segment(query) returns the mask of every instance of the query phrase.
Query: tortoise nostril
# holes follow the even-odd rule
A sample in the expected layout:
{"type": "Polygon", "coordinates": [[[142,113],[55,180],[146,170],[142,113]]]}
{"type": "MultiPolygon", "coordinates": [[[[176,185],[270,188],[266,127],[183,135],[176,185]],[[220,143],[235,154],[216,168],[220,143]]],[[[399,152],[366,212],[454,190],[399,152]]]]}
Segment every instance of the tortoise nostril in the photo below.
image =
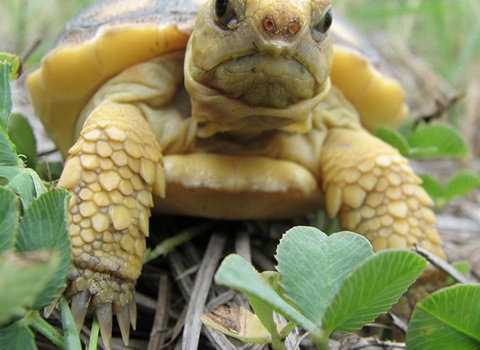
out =
{"type": "Polygon", "coordinates": [[[288,31],[290,35],[294,35],[295,34],[300,30],[300,26],[298,22],[294,21],[290,23],[289,23],[288,27],[288,31]]]}
{"type": "Polygon", "coordinates": [[[264,29],[270,32],[271,31],[275,29],[275,23],[273,19],[269,16],[267,16],[263,21],[263,25],[264,29]]]}
{"type": "Polygon", "coordinates": [[[264,17],[261,23],[264,32],[269,36],[276,36],[280,34],[288,38],[293,38],[301,29],[301,23],[299,17],[293,17],[285,15],[279,16],[269,14],[264,17]]]}

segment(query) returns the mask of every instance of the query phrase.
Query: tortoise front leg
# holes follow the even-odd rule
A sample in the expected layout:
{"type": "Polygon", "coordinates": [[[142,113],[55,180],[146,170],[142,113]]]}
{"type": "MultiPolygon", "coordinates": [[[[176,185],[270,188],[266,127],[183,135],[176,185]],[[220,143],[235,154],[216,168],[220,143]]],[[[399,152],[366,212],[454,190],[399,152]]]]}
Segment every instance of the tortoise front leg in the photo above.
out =
{"type": "MultiPolygon", "coordinates": [[[[354,130],[334,128],[329,130],[322,152],[321,165],[323,188],[326,194],[327,211],[330,217],[338,217],[341,228],[362,234],[371,242],[375,251],[391,248],[410,248],[416,245],[424,248],[445,259],[445,255],[441,247],[441,240],[434,226],[436,218],[430,207],[434,203],[420,185],[421,181],[413,172],[406,159],[395,149],[362,129],[354,130]]],[[[445,286],[445,276],[438,270],[430,266],[394,307],[394,313],[408,320],[415,304],[437,289],[445,286]]]]}
{"type": "MultiPolygon", "coordinates": [[[[436,218],[430,207],[434,203],[420,185],[421,181],[413,172],[406,159],[395,149],[362,129],[354,130],[335,128],[330,129],[322,151],[321,164],[323,188],[326,194],[327,211],[330,217],[338,217],[341,228],[364,235],[372,244],[375,251],[392,248],[410,248],[416,245],[424,248],[445,259],[444,253],[441,247],[441,239],[434,225],[436,218]]],[[[407,320],[416,303],[438,288],[445,286],[444,275],[438,270],[430,266],[409,290],[407,294],[395,305],[394,311],[407,320]]]]}
{"type": "Polygon", "coordinates": [[[78,329],[82,325],[88,308],[95,310],[100,326],[103,341],[107,346],[111,337],[112,323],[112,315],[116,314],[124,341],[128,343],[130,323],[135,327],[136,319],[136,307],[134,299],[136,281],[141,271],[144,253],[146,248],[145,238],[149,233],[150,209],[153,205],[152,191],[160,195],[164,195],[165,187],[161,149],[150,127],[139,110],[134,106],[123,104],[105,104],[96,108],[89,117],[76,144],[69,150],[70,156],[67,160],[58,185],[68,190],[73,194],[69,207],[69,225],[74,262],[69,278],[70,281],[65,293],[67,297],[72,299],[72,310],[78,329]]]}
{"type": "Polygon", "coordinates": [[[330,217],[338,217],[341,227],[361,234],[368,238],[376,251],[389,248],[408,248],[417,245],[426,249],[443,258],[444,254],[440,246],[441,240],[435,227],[436,217],[430,208],[434,203],[420,185],[421,181],[413,172],[406,159],[395,149],[362,129],[354,130],[335,128],[329,131],[322,153],[321,161],[323,189],[326,194],[327,211],[330,217]]]}

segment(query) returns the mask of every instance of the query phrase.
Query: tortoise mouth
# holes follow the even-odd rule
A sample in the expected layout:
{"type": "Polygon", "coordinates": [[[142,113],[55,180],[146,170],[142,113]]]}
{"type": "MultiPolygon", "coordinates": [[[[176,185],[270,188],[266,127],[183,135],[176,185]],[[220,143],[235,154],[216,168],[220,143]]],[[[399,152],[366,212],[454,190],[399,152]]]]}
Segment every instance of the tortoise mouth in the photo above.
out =
{"type": "Polygon", "coordinates": [[[221,63],[211,70],[204,78],[204,84],[233,98],[238,99],[251,106],[256,106],[276,108],[282,108],[300,101],[311,98],[322,89],[311,72],[295,58],[288,58],[283,56],[275,57],[270,54],[255,53],[241,57],[237,57],[221,63]]]}

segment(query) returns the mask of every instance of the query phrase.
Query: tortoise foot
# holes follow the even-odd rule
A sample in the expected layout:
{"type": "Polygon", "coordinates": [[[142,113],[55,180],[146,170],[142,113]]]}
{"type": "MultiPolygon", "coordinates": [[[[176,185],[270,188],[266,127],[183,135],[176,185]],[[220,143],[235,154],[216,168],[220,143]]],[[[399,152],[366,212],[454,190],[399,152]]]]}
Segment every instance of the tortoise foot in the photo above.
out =
{"type": "Polygon", "coordinates": [[[70,276],[70,284],[66,292],[67,297],[72,297],[72,309],[77,327],[82,325],[87,309],[95,310],[100,326],[102,338],[107,347],[110,339],[112,327],[112,316],[116,314],[124,341],[128,343],[130,322],[134,327],[136,320],[136,310],[134,300],[134,290],[135,282],[141,272],[149,228],[150,209],[153,205],[152,192],[162,195],[164,191],[164,181],[161,151],[154,135],[142,114],[136,107],[118,104],[106,104],[95,109],[88,118],[77,142],[69,151],[71,155],[67,160],[58,186],[68,189],[72,194],[69,205],[69,226],[74,264],[70,276]]]}
{"type": "MultiPolygon", "coordinates": [[[[338,217],[341,228],[364,235],[372,244],[375,251],[394,248],[409,248],[420,246],[445,260],[445,255],[440,245],[441,239],[435,227],[436,218],[430,207],[434,203],[420,185],[421,181],[413,172],[407,161],[397,150],[362,130],[332,129],[329,133],[322,156],[323,187],[326,194],[327,208],[330,217],[338,217]]],[[[433,266],[429,266],[394,307],[393,311],[405,319],[409,318],[414,306],[421,300],[434,291],[446,285],[444,274],[433,266]]]]}
{"type": "Polygon", "coordinates": [[[397,150],[362,130],[332,129],[329,133],[322,156],[323,187],[326,194],[327,210],[331,217],[338,217],[342,229],[346,229],[363,235],[370,240],[375,251],[391,248],[410,248],[416,245],[425,248],[444,259],[444,254],[440,246],[441,240],[435,226],[436,218],[430,207],[434,203],[420,185],[421,181],[413,172],[407,161],[397,150]]]}
{"type": "Polygon", "coordinates": [[[77,328],[80,329],[83,324],[88,309],[94,310],[98,321],[103,342],[108,349],[112,332],[112,323],[113,315],[116,315],[124,343],[128,346],[130,331],[130,324],[135,330],[137,314],[135,300],[135,282],[113,276],[108,273],[95,272],[89,269],[79,269],[74,267],[71,272],[70,277],[70,283],[65,293],[66,297],[71,299],[71,309],[77,328]]]}

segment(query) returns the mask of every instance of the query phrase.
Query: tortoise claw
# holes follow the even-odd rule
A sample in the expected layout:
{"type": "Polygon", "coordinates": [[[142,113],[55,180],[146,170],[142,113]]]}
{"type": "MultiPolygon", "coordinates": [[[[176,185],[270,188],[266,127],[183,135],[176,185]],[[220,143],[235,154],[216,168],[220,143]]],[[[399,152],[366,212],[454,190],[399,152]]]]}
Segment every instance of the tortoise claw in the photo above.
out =
{"type": "Polygon", "coordinates": [[[123,341],[125,345],[129,345],[130,325],[130,318],[129,305],[132,304],[136,304],[134,303],[129,303],[129,304],[122,307],[116,314],[117,319],[120,329],[123,341]]]}
{"type": "Polygon", "coordinates": [[[130,291],[119,298],[114,297],[112,301],[101,300],[98,295],[94,295],[87,289],[70,294],[71,302],[71,309],[77,329],[80,331],[84,321],[88,309],[94,310],[99,326],[103,342],[106,348],[110,350],[110,340],[112,336],[112,330],[113,316],[115,313],[119,326],[124,344],[128,346],[130,334],[130,324],[135,330],[137,315],[137,311],[134,299],[134,292],[133,285],[125,287],[130,291]]]}
{"type": "Polygon", "coordinates": [[[110,349],[110,341],[112,333],[112,303],[104,303],[96,308],[95,312],[100,329],[101,336],[104,344],[107,349],[110,349]]]}
{"type": "Polygon", "coordinates": [[[131,325],[134,330],[136,330],[137,314],[136,302],[130,302],[128,305],[129,310],[130,322],[131,325]]]}
{"type": "Polygon", "coordinates": [[[71,309],[76,326],[79,332],[84,322],[85,317],[88,310],[88,307],[91,299],[91,295],[88,290],[84,290],[79,292],[72,296],[71,303],[71,309]]]}
{"type": "Polygon", "coordinates": [[[71,299],[71,309],[77,328],[80,329],[84,321],[86,313],[89,309],[95,312],[100,329],[102,339],[107,349],[109,349],[109,343],[112,336],[112,329],[113,315],[116,315],[124,343],[128,345],[130,333],[130,323],[135,326],[137,316],[136,312],[135,295],[135,283],[118,278],[107,274],[82,270],[73,267],[71,274],[71,281],[65,292],[67,298],[71,299]]]}

